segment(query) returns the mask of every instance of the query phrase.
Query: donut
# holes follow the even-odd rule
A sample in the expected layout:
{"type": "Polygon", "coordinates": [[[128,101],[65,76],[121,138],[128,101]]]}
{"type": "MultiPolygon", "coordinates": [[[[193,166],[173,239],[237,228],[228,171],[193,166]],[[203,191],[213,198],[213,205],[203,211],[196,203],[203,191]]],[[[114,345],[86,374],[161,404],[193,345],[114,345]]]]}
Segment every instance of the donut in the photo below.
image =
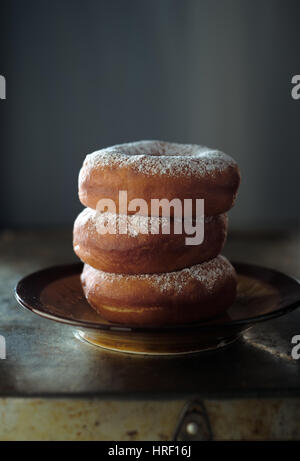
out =
{"type": "Polygon", "coordinates": [[[114,274],[97,270],[86,264],[81,275],[83,291],[88,302],[102,317],[112,322],[130,325],[158,325],[181,324],[199,321],[220,315],[233,303],[236,295],[236,277],[235,270],[226,258],[221,255],[209,261],[174,272],[155,274],[144,274],[134,275],[114,274]]]}
{"type": "MultiPolygon", "coordinates": [[[[141,214],[166,216],[164,210],[151,210],[151,199],[166,199],[170,201],[176,198],[182,200],[189,199],[193,202],[193,218],[196,212],[195,207],[195,199],[204,199],[204,209],[205,215],[210,216],[221,214],[229,210],[234,204],[240,181],[240,173],[236,162],[229,156],[219,151],[199,145],[178,144],[159,141],[141,141],[131,143],[121,144],[102,149],[86,156],[79,174],[79,198],[83,205],[96,210],[99,199],[112,199],[116,205],[116,213],[120,212],[119,203],[119,191],[127,191],[128,202],[134,199],[144,199],[149,211],[141,214]]],[[[174,211],[171,207],[170,216],[174,216],[174,211]]]]}
{"type": "Polygon", "coordinates": [[[99,270],[113,273],[134,274],[171,272],[215,258],[221,251],[225,242],[227,234],[227,214],[204,218],[204,241],[199,245],[186,245],[185,239],[186,233],[174,234],[173,221],[167,218],[136,216],[138,215],[126,215],[122,216],[109,213],[100,214],[95,210],[86,208],[78,216],[74,223],[73,236],[73,245],[75,253],[82,261],[99,270]],[[116,227],[117,234],[108,233],[101,235],[98,231],[98,226],[108,222],[116,227]],[[162,228],[172,221],[170,225],[170,234],[162,234],[162,228]],[[126,224],[127,234],[120,233],[120,221],[126,224]],[[155,234],[151,233],[152,226],[156,226],[159,233],[155,234]]]}

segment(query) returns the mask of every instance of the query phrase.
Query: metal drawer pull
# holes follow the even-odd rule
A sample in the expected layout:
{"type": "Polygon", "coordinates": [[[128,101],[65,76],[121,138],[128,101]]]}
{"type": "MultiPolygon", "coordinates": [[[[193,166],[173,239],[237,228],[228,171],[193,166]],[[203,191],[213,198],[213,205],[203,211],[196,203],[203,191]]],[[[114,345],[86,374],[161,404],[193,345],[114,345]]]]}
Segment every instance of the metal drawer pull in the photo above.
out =
{"type": "Polygon", "coordinates": [[[188,402],[183,409],[176,427],[173,438],[176,441],[208,441],[213,439],[213,436],[208,416],[205,408],[202,402],[198,400],[193,400],[195,401],[188,402]]]}

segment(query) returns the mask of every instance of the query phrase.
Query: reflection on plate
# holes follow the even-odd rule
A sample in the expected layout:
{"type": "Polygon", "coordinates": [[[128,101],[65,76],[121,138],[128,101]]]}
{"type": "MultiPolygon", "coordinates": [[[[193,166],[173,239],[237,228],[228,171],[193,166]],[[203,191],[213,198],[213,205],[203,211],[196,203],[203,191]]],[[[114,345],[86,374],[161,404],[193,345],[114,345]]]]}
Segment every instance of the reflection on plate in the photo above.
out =
{"type": "Polygon", "coordinates": [[[238,294],[235,302],[224,315],[197,324],[173,325],[161,327],[147,327],[117,324],[106,321],[91,308],[84,297],[79,278],[82,268],[81,262],[69,265],[52,267],[34,273],[22,279],[18,284],[15,291],[16,298],[20,305],[36,314],[48,319],[75,326],[75,337],[101,347],[117,351],[146,354],[186,354],[219,348],[232,342],[244,331],[256,323],[280,316],[289,312],[297,307],[300,303],[300,285],[298,281],[277,271],[257,266],[239,263],[233,263],[238,274],[238,294]]]}

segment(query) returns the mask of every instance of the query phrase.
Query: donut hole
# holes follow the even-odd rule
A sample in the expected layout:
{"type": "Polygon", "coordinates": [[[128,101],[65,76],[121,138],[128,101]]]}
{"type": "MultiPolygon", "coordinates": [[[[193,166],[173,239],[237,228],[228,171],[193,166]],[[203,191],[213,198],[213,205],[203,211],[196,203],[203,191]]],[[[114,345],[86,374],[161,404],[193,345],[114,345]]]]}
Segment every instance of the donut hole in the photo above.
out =
{"type": "MultiPolygon", "coordinates": [[[[194,157],[198,155],[201,150],[201,146],[188,145],[184,145],[175,143],[171,143],[156,141],[139,141],[141,142],[128,143],[126,149],[122,145],[122,153],[129,156],[143,156],[160,157],[164,156],[171,157],[194,157]]],[[[203,152],[207,149],[203,147],[203,152]]],[[[120,146],[116,146],[117,148],[120,146]]]]}

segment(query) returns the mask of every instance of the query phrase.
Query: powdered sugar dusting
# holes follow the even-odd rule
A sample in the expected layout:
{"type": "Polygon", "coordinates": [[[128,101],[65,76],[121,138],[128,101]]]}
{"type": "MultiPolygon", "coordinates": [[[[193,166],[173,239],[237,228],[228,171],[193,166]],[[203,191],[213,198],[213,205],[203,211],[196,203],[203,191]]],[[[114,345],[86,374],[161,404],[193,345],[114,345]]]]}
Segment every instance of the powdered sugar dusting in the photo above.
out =
{"type": "MultiPolygon", "coordinates": [[[[101,233],[101,229],[114,230],[114,234],[125,234],[133,238],[137,237],[141,234],[156,234],[167,233],[172,226],[170,222],[170,218],[164,217],[156,217],[142,216],[137,214],[131,215],[122,215],[105,212],[101,213],[96,210],[88,208],[85,208],[77,217],[75,221],[75,227],[87,228],[88,231],[93,232],[97,231],[101,233]]],[[[204,223],[206,224],[213,220],[213,217],[204,217],[204,223]]]]}
{"type": "Polygon", "coordinates": [[[176,176],[179,174],[203,176],[218,171],[222,171],[231,166],[235,166],[236,162],[229,156],[220,151],[211,149],[205,146],[173,143],[153,140],[154,141],[141,141],[117,145],[100,150],[88,155],[85,160],[84,165],[88,173],[95,168],[131,168],[135,171],[147,175],[165,175],[176,176]]]}
{"type": "Polygon", "coordinates": [[[219,256],[209,261],[183,269],[179,271],[157,274],[142,274],[136,275],[114,274],[105,272],[90,268],[95,274],[95,280],[100,281],[113,282],[117,281],[119,282],[128,280],[132,281],[137,280],[146,280],[152,285],[153,289],[158,290],[162,293],[167,294],[180,294],[188,283],[195,281],[202,284],[203,288],[208,292],[213,292],[216,283],[225,276],[229,276],[234,274],[234,269],[227,259],[220,255],[219,256]]]}

